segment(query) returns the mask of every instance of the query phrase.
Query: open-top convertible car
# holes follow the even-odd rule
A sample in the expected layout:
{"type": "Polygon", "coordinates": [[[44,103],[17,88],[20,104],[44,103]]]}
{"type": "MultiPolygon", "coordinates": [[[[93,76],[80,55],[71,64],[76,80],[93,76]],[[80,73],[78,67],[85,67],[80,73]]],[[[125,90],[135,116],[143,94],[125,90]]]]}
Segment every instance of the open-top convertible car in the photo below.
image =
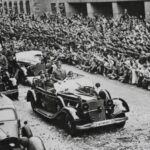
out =
{"type": "Polygon", "coordinates": [[[39,76],[39,75],[43,69],[44,72],[46,66],[43,59],[43,55],[41,51],[35,50],[31,50],[29,51],[25,51],[16,53],[16,60],[18,64],[20,69],[19,70],[17,76],[17,80],[18,84],[29,85],[33,82],[32,81],[33,77],[38,76],[39,76]],[[41,63],[41,60],[43,60],[43,63],[41,63]]]}
{"type": "MultiPolygon", "coordinates": [[[[124,113],[129,112],[129,108],[127,104],[123,99],[119,98],[112,98],[107,90],[97,90],[91,86],[83,85],[88,81],[80,75],[76,74],[72,77],[67,79],[61,83],[54,83],[54,87],[47,84],[40,79],[35,78],[33,84],[32,89],[28,91],[27,96],[27,101],[31,102],[32,109],[39,114],[51,120],[56,120],[63,124],[65,129],[68,133],[72,135],[76,134],[78,130],[83,130],[87,129],[100,127],[104,126],[113,125],[119,127],[123,127],[128,119],[124,113]]],[[[97,88],[101,84],[96,84],[97,88]]]]}
{"type": "Polygon", "coordinates": [[[2,94],[0,94],[0,150],[39,150],[45,150],[44,144],[43,143],[41,139],[37,137],[33,137],[32,132],[30,128],[27,124],[22,128],[21,127],[20,121],[18,118],[16,110],[11,100],[6,96],[2,94]],[[22,129],[22,133],[21,131],[22,129]]]}
{"type": "Polygon", "coordinates": [[[17,63],[18,63],[22,66],[26,68],[26,73],[24,73],[28,76],[34,76],[38,75],[39,72],[45,68],[45,65],[40,63],[42,62],[41,61],[43,57],[42,52],[37,50],[31,50],[29,51],[25,51],[17,53],[16,54],[16,59],[17,63]]]}
{"type": "Polygon", "coordinates": [[[42,53],[41,51],[35,50],[31,50],[29,51],[25,51],[16,53],[16,58],[17,62],[18,62],[25,65],[26,66],[34,65],[40,62],[41,61],[42,53]]]}

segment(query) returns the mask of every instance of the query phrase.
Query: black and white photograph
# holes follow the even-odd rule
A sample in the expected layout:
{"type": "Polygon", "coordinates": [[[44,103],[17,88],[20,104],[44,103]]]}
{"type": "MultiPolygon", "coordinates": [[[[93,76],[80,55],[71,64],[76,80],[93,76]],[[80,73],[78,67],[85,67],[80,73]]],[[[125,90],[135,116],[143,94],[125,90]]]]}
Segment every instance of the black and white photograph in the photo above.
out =
{"type": "Polygon", "coordinates": [[[0,0],[0,150],[150,150],[150,0],[0,0]]]}

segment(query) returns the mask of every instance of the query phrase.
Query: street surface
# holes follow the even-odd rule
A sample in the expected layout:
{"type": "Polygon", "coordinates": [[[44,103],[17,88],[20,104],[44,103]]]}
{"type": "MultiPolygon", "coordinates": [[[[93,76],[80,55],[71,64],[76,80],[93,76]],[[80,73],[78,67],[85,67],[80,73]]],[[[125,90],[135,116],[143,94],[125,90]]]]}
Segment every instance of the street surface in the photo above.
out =
{"type": "Polygon", "coordinates": [[[27,103],[25,99],[26,93],[29,88],[27,87],[19,86],[20,90],[19,101],[14,102],[18,112],[22,125],[25,120],[27,120],[35,136],[38,136],[43,139],[45,145],[47,150],[150,150],[150,92],[136,87],[131,85],[123,84],[117,81],[110,80],[102,76],[87,73],[70,66],[65,65],[63,66],[67,71],[67,72],[71,70],[78,73],[86,75],[93,83],[100,82],[103,88],[111,92],[112,97],[120,97],[126,100],[130,108],[130,112],[126,114],[129,118],[124,128],[116,131],[117,132],[103,132],[91,131],[84,133],[78,137],[73,138],[69,135],[62,129],[59,128],[52,124],[33,112],[31,108],[30,103],[27,103]]]}

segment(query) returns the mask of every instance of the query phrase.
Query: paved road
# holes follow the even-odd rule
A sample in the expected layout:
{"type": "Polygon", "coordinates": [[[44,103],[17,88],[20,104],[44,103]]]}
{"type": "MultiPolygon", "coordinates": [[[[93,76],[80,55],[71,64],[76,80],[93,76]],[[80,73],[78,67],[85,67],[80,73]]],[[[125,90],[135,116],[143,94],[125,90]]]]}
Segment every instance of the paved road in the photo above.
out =
{"type": "Polygon", "coordinates": [[[44,120],[34,113],[33,113],[29,103],[26,102],[25,97],[26,93],[28,89],[27,87],[20,86],[20,94],[19,99],[21,100],[15,102],[16,107],[18,111],[20,117],[22,121],[27,120],[31,126],[34,135],[39,136],[44,140],[47,150],[80,150],[84,149],[89,150],[133,150],[150,150],[150,92],[130,85],[120,83],[117,81],[110,80],[106,78],[99,75],[93,75],[82,71],[70,66],[63,66],[68,70],[73,70],[74,72],[78,72],[85,75],[86,77],[94,83],[101,82],[103,88],[108,89],[113,97],[121,97],[127,101],[130,107],[130,112],[126,115],[130,118],[123,129],[116,132],[103,133],[99,132],[89,132],[78,137],[73,138],[67,134],[64,130],[56,127],[50,123],[44,120]]]}

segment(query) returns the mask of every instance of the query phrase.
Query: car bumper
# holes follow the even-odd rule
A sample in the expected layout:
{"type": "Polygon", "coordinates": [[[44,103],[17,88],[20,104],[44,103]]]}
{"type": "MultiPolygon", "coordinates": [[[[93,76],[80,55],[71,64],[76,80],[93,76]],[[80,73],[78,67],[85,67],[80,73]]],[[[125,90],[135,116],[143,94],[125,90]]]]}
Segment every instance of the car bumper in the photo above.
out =
{"type": "Polygon", "coordinates": [[[83,130],[87,129],[100,127],[104,126],[117,124],[125,122],[127,119],[128,121],[128,117],[124,117],[122,118],[118,118],[106,120],[95,122],[82,125],[77,125],[76,128],[78,130],[83,130]]]}

